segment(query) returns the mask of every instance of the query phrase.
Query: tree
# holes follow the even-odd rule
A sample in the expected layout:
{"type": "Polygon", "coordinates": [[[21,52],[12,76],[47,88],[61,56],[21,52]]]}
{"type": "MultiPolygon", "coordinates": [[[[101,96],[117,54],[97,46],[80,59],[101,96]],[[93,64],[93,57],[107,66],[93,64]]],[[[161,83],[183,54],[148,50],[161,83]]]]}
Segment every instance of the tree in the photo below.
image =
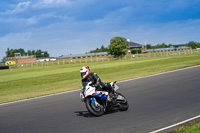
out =
{"type": "Polygon", "coordinates": [[[15,55],[15,53],[23,53],[24,54],[25,53],[24,49],[20,48],[21,49],[11,49],[7,48],[6,55],[6,57],[14,57],[15,55]]]}
{"type": "Polygon", "coordinates": [[[36,55],[36,54],[35,50],[32,50],[32,54],[30,55],[36,55]]]}
{"type": "Polygon", "coordinates": [[[163,43],[159,46],[162,48],[166,48],[168,46],[164,43],[163,43]]]}
{"type": "Polygon", "coordinates": [[[195,41],[191,41],[187,43],[186,46],[191,47],[193,49],[195,49],[199,47],[200,45],[200,43],[194,42],[195,41]]]}
{"type": "Polygon", "coordinates": [[[117,57],[125,55],[127,51],[128,47],[127,45],[128,43],[126,38],[115,36],[117,37],[113,37],[110,42],[109,49],[110,54],[114,55],[114,57],[117,57]]]}
{"type": "Polygon", "coordinates": [[[168,47],[174,47],[173,44],[169,44],[168,47]]]}
{"type": "Polygon", "coordinates": [[[49,57],[50,56],[48,52],[47,51],[43,51],[40,49],[35,52],[36,57],[49,57]]]}
{"type": "Polygon", "coordinates": [[[103,44],[100,49],[98,48],[95,49],[97,50],[92,50],[88,53],[94,53],[103,52],[107,52],[108,50],[108,48],[105,48],[103,44]]]}
{"type": "Polygon", "coordinates": [[[31,50],[27,50],[29,51],[27,52],[29,56],[33,54],[32,53],[31,50]]]}
{"type": "Polygon", "coordinates": [[[102,52],[106,52],[107,50],[108,49],[103,46],[105,45],[102,45],[101,48],[100,48],[102,52]]]}
{"type": "Polygon", "coordinates": [[[44,57],[49,57],[49,55],[47,51],[44,52],[44,57]]]}
{"type": "MultiPolygon", "coordinates": [[[[26,53],[24,49],[21,48],[17,49],[13,49],[7,48],[6,54],[6,58],[5,56],[2,60],[4,63],[7,57],[15,57],[15,53],[25,54],[26,53]]],[[[39,49],[40,50],[35,51],[35,50],[30,51],[32,50],[28,50],[28,52],[27,52],[29,56],[31,55],[35,55],[37,57],[49,57],[50,56],[48,52],[47,51],[43,52],[43,51],[39,49]]]]}
{"type": "Polygon", "coordinates": [[[24,49],[20,48],[21,49],[16,49],[16,53],[20,53],[25,54],[26,53],[24,49]]]}
{"type": "Polygon", "coordinates": [[[10,52],[10,50],[11,49],[7,48],[6,55],[6,57],[10,57],[10,54],[9,56],[10,52]]]}
{"type": "Polygon", "coordinates": [[[151,44],[147,44],[146,47],[146,49],[152,49],[152,48],[151,44]]]}

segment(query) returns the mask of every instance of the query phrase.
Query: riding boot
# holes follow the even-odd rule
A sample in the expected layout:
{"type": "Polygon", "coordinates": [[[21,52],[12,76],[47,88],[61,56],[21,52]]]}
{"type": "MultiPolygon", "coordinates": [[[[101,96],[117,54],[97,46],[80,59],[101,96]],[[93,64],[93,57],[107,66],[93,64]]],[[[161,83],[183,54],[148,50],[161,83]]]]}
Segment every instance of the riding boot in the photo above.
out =
{"type": "Polygon", "coordinates": [[[120,106],[119,103],[117,103],[116,99],[113,93],[110,93],[109,96],[111,100],[112,105],[115,107],[119,107],[120,106]]]}

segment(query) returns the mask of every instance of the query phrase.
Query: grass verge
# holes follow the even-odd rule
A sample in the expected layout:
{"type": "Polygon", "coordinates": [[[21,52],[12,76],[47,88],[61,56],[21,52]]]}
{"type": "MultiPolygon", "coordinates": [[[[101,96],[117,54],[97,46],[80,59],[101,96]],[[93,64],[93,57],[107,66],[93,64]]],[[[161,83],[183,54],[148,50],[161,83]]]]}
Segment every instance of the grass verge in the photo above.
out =
{"type": "Polygon", "coordinates": [[[194,54],[192,55],[170,56],[165,57],[145,58],[139,58],[124,60],[87,63],[68,64],[49,66],[43,66],[22,68],[3,70],[0,71],[0,103],[4,103],[19,100],[41,96],[56,93],[77,89],[81,87],[81,80],[79,70],[82,66],[86,65],[90,66],[92,72],[96,72],[102,80],[103,82],[118,81],[130,79],[159,73],[173,70],[187,67],[196,65],[200,65],[200,54],[194,54]]]}
{"type": "Polygon", "coordinates": [[[177,129],[170,132],[171,133],[200,133],[200,118],[197,119],[189,122],[188,122],[184,124],[177,129]]]}

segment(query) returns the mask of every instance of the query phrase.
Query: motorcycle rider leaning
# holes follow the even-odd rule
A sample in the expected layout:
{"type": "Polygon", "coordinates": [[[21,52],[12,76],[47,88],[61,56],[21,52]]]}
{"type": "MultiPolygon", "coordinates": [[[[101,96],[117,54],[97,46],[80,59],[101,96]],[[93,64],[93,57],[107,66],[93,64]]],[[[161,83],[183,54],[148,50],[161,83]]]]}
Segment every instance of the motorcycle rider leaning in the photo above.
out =
{"type": "Polygon", "coordinates": [[[117,106],[119,105],[115,102],[117,101],[114,101],[113,96],[113,89],[109,83],[105,83],[101,82],[101,80],[96,73],[90,73],[90,69],[89,66],[85,66],[81,68],[80,71],[82,80],[82,84],[84,82],[92,82],[92,84],[91,85],[95,87],[97,87],[95,88],[99,91],[108,91],[109,93],[109,97],[110,97],[112,102],[114,103],[112,104],[116,104],[113,106],[117,106]]]}

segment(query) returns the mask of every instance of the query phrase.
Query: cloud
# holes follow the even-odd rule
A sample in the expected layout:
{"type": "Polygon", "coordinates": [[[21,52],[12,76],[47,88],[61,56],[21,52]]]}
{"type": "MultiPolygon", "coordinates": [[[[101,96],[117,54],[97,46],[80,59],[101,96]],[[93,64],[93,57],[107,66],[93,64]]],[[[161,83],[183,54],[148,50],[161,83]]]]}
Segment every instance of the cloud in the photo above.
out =
{"type": "Polygon", "coordinates": [[[68,0],[43,0],[41,1],[45,4],[61,4],[66,3],[71,1],[68,0]]]}
{"type": "Polygon", "coordinates": [[[0,18],[0,22],[1,26],[0,28],[1,32],[0,33],[3,33],[0,36],[2,35],[6,35],[8,33],[17,32],[15,33],[20,32],[26,30],[28,28],[30,28],[37,25],[39,20],[38,19],[38,18],[33,16],[33,17],[28,18],[24,18],[10,17],[5,19],[4,17],[4,19],[0,18]]]}
{"type": "Polygon", "coordinates": [[[3,15],[11,15],[21,13],[28,9],[30,6],[31,2],[29,0],[28,2],[24,2],[18,3],[16,7],[12,10],[8,10],[5,12],[0,14],[3,15]]]}
{"type": "Polygon", "coordinates": [[[95,0],[38,0],[16,3],[15,2],[23,0],[16,0],[14,3],[10,0],[4,6],[0,5],[5,8],[0,8],[0,11],[5,13],[0,13],[0,44],[4,44],[1,46],[0,53],[4,54],[7,47],[12,48],[18,48],[20,47],[30,49],[34,49],[41,48],[42,50],[46,50],[53,56],[59,56],[59,54],[80,53],[84,53],[101,46],[101,45],[108,46],[110,39],[115,36],[120,36],[131,39],[132,41],[144,44],[144,42],[153,44],[164,43],[186,43],[191,40],[194,41],[199,41],[200,18],[199,17],[200,10],[198,0],[191,1],[189,0],[153,0],[149,1],[143,0],[122,0],[124,1],[115,0],[109,1],[95,0]],[[88,47],[82,47],[83,44],[88,47]],[[55,51],[55,45],[57,50],[55,51]]]}
{"type": "Polygon", "coordinates": [[[32,6],[35,8],[53,8],[67,6],[71,5],[73,2],[69,0],[41,0],[39,1],[35,4],[32,6]]]}

